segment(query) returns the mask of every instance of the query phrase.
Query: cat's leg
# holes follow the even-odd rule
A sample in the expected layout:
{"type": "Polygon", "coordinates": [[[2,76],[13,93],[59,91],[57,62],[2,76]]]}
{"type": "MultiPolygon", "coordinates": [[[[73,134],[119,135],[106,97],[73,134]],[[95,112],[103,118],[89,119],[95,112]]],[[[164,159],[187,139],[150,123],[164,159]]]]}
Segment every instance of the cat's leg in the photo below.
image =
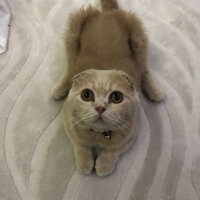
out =
{"type": "Polygon", "coordinates": [[[162,91],[156,82],[153,78],[152,74],[149,71],[147,65],[147,52],[148,40],[144,29],[141,21],[133,14],[127,13],[123,11],[122,11],[120,16],[122,20],[126,27],[129,34],[129,46],[135,61],[140,70],[142,81],[141,85],[144,92],[149,99],[156,102],[160,101],[164,99],[164,95],[162,91]]]}
{"type": "Polygon", "coordinates": [[[88,9],[81,9],[77,12],[72,14],[69,21],[66,34],[65,43],[66,45],[67,63],[68,68],[66,73],[65,73],[51,90],[50,95],[56,100],[57,100],[61,99],[67,95],[71,87],[72,83],[71,84],[72,78],[75,74],[76,75],[77,71],[80,71],[77,69],[75,69],[75,64],[78,57],[79,52],[81,44],[81,35],[85,25],[86,25],[88,20],[90,20],[90,18],[93,18],[99,14],[98,10],[91,7],[86,8],[88,9]]]}
{"type": "Polygon", "coordinates": [[[120,155],[127,151],[133,143],[134,139],[132,140],[130,139],[129,141],[119,148],[118,148],[114,150],[107,150],[103,149],[100,154],[97,158],[95,165],[96,172],[97,176],[106,176],[112,173],[115,169],[116,164],[119,159],[120,155]]]}
{"type": "Polygon", "coordinates": [[[76,166],[79,171],[84,174],[90,174],[94,167],[94,160],[92,150],[92,148],[76,145],[74,145],[74,151],[76,166]]]}
{"type": "Polygon", "coordinates": [[[145,73],[144,73],[142,77],[142,89],[147,97],[151,100],[157,102],[162,101],[164,98],[164,94],[158,85],[155,81],[151,73],[149,72],[145,73]]]}
{"type": "Polygon", "coordinates": [[[115,170],[115,166],[117,162],[119,159],[120,153],[112,151],[106,151],[102,150],[102,151],[98,157],[97,158],[95,166],[97,176],[106,176],[110,174],[115,170]]]}
{"type": "Polygon", "coordinates": [[[67,95],[71,87],[71,79],[66,71],[61,77],[58,82],[54,85],[50,92],[50,96],[56,100],[60,100],[61,99],[67,95]]]}

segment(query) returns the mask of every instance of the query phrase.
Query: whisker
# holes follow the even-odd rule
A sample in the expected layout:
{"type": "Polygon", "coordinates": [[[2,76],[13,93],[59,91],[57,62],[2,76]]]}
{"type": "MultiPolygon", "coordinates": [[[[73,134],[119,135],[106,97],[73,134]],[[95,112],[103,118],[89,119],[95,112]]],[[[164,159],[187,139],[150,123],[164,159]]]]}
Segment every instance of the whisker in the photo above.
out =
{"type": "Polygon", "coordinates": [[[114,116],[114,115],[110,113],[111,114],[108,114],[109,119],[113,121],[111,122],[113,122],[118,125],[124,130],[128,128],[129,127],[124,124],[123,125],[123,121],[127,123],[125,120],[123,120],[119,121],[121,120],[115,117],[117,116],[114,116]]]}
{"type": "MultiPolygon", "coordinates": [[[[79,114],[74,116],[70,119],[72,121],[80,118],[82,114],[79,114]]],[[[91,114],[92,113],[87,113],[84,117],[84,118],[90,116],[91,114]]]]}
{"type": "Polygon", "coordinates": [[[123,131],[124,131],[124,128],[118,124],[118,122],[110,118],[110,122],[114,125],[118,127],[116,128],[118,128],[123,131]]]}
{"type": "Polygon", "coordinates": [[[127,123],[127,121],[122,119],[118,119],[115,115],[111,114],[113,118],[117,120],[118,122],[119,120],[119,124],[120,123],[124,126],[128,128],[126,125],[127,123]],[[125,124],[124,125],[124,123],[125,123],[125,124]]]}
{"type": "MultiPolygon", "coordinates": [[[[92,117],[93,116],[95,115],[90,113],[88,114],[87,114],[84,116],[82,116],[82,119],[76,118],[76,120],[73,124],[72,122],[72,127],[76,125],[81,123],[82,121],[86,121],[92,117]]],[[[80,114],[79,117],[81,116],[80,114]]]]}

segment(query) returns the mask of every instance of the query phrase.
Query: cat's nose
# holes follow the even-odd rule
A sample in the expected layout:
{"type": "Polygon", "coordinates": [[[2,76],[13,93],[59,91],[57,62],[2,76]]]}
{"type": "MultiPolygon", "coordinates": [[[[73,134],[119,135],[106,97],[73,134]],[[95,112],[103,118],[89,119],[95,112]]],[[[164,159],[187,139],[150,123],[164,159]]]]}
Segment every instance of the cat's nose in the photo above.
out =
{"type": "Polygon", "coordinates": [[[96,107],[97,112],[98,110],[99,115],[100,115],[107,109],[104,107],[98,106],[100,107],[96,107]]]}

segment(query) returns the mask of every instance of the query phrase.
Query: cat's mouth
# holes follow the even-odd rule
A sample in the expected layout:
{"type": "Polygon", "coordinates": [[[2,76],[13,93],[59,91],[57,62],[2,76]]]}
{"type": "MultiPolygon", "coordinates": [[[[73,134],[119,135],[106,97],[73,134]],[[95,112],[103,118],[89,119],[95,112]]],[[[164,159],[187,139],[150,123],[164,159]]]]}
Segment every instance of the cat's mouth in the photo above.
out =
{"type": "Polygon", "coordinates": [[[100,115],[95,121],[95,123],[98,122],[104,123],[104,121],[100,115]]]}

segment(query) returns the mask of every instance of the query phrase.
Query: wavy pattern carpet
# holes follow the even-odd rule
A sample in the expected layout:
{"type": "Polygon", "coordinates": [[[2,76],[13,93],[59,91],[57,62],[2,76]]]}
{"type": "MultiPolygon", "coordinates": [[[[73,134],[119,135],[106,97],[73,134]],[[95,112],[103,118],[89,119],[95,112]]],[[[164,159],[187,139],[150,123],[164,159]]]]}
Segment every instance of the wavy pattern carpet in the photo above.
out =
{"type": "Polygon", "coordinates": [[[151,103],[141,96],[142,106],[142,126],[137,141],[132,147],[121,159],[114,174],[105,178],[100,178],[93,174],[86,176],[80,174],[75,170],[72,146],[64,132],[63,124],[59,115],[63,102],[55,102],[49,98],[49,91],[65,68],[64,45],[62,39],[69,13],[84,5],[93,4],[93,0],[7,0],[12,16],[8,51],[0,56],[0,200],[7,200],[200,200],[200,57],[199,53],[200,47],[200,2],[196,0],[119,0],[120,6],[124,9],[135,12],[143,21],[148,33],[150,42],[149,47],[148,64],[155,77],[166,94],[165,102],[158,104],[151,103]]]}

